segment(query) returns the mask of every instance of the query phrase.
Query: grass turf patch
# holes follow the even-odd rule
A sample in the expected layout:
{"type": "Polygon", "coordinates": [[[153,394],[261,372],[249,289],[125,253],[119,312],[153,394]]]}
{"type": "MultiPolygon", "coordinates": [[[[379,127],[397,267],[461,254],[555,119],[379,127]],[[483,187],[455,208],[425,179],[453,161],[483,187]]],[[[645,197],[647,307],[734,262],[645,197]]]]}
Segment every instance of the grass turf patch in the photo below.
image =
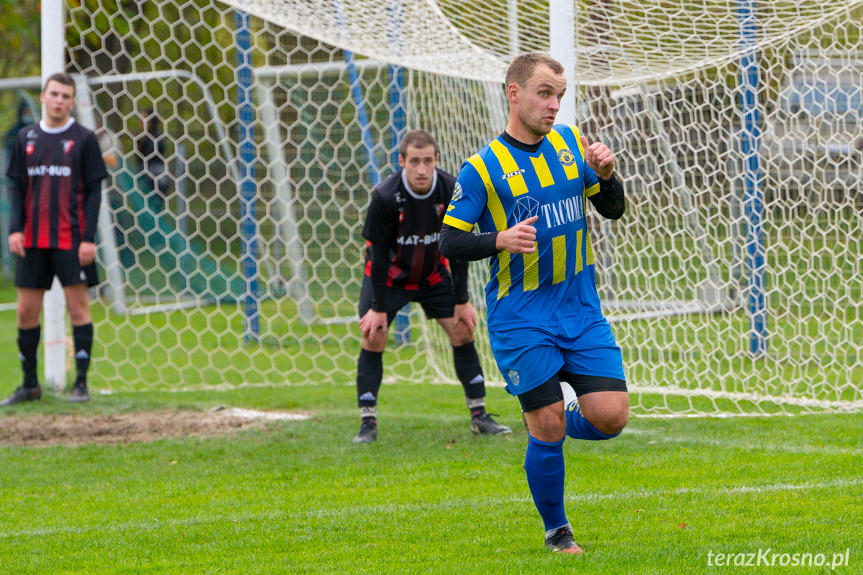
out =
{"type": "Polygon", "coordinates": [[[293,388],[246,388],[230,392],[134,393],[98,396],[88,405],[70,405],[58,400],[15,408],[0,415],[30,416],[41,412],[83,415],[173,409],[205,410],[221,404],[267,410],[309,410],[309,421],[273,423],[221,437],[190,437],[129,444],[0,448],[0,491],[5,502],[0,516],[0,570],[18,573],[274,573],[547,573],[578,571],[593,573],[717,572],[707,564],[708,553],[752,552],[768,547],[780,552],[838,553],[849,549],[850,571],[860,567],[861,482],[858,472],[863,424],[857,415],[681,420],[634,419],[619,439],[603,442],[566,441],[567,512],[586,554],[581,558],[555,556],[542,546],[542,525],[531,501],[521,466],[526,442],[516,402],[498,389],[489,389],[488,404],[514,432],[510,437],[473,437],[459,387],[387,383],[381,390],[379,441],[366,446],[349,443],[359,424],[353,386],[309,386],[293,388]]]}

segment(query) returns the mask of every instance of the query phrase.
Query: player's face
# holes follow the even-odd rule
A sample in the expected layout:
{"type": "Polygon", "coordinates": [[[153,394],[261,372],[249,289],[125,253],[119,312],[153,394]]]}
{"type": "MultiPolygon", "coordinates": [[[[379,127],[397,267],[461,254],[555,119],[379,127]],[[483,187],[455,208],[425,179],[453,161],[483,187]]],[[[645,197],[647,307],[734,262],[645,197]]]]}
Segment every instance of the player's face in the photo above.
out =
{"type": "Polygon", "coordinates": [[[537,64],[533,74],[522,87],[516,85],[515,102],[517,118],[523,129],[537,141],[550,132],[553,126],[560,107],[560,102],[566,90],[566,78],[563,73],[557,74],[547,66],[543,64],[537,64]]]}
{"type": "Polygon", "coordinates": [[[399,164],[404,170],[409,185],[412,190],[419,194],[425,194],[430,190],[433,181],[434,171],[439,158],[433,145],[423,147],[407,146],[405,156],[399,155],[399,164]]]}
{"type": "Polygon", "coordinates": [[[70,86],[54,81],[50,81],[40,96],[40,100],[44,104],[46,112],[46,120],[49,126],[62,126],[68,121],[74,104],[74,87],[70,86]]]}

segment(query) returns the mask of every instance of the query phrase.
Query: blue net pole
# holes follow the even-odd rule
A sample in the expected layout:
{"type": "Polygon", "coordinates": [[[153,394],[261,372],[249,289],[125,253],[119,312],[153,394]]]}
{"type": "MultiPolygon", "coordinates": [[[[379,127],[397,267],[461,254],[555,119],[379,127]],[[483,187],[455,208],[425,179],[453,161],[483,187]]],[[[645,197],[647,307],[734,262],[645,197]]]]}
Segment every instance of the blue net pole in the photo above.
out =
{"type": "Polygon", "coordinates": [[[748,282],[748,303],[750,319],[750,353],[756,357],[766,355],[768,342],[764,276],[765,260],[762,224],[762,194],[760,188],[759,146],[760,142],[760,116],[758,108],[758,53],[755,48],[757,40],[757,21],[754,0],[738,0],[738,19],[740,34],[740,83],[741,91],[740,102],[743,125],[741,136],[741,150],[744,162],[744,191],[743,206],[746,225],[746,236],[745,243],[749,275],[748,282]]]}
{"type": "MultiPolygon", "coordinates": [[[[394,168],[398,167],[399,145],[400,141],[405,132],[406,122],[404,103],[405,79],[405,70],[400,66],[392,64],[389,68],[389,87],[388,102],[391,118],[391,162],[394,168]]],[[[401,0],[391,0],[388,6],[389,25],[389,39],[396,53],[401,54],[401,35],[402,19],[401,0]]],[[[411,342],[410,319],[410,304],[406,304],[395,317],[393,334],[396,345],[411,342]]]]}
{"type": "Polygon", "coordinates": [[[254,165],[255,159],[254,134],[254,113],[252,92],[251,42],[250,19],[248,14],[239,10],[235,12],[236,24],[237,102],[238,108],[240,153],[239,160],[241,209],[242,269],[245,285],[244,304],[245,324],[244,337],[247,342],[257,340],[259,333],[259,306],[256,231],[256,208],[255,201],[256,191],[254,165]]]}

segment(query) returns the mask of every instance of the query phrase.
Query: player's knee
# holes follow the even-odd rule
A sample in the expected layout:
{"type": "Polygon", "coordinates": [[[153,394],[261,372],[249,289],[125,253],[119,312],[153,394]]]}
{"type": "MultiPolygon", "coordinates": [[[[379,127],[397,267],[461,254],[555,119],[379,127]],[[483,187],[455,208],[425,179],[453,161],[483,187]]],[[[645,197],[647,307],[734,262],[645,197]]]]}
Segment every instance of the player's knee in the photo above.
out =
{"type": "Polygon", "coordinates": [[[469,343],[474,341],[472,333],[465,327],[460,327],[453,330],[450,336],[451,345],[455,347],[461,346],[469,343]]]}
{"type": "Polygon", "coordinates": [[[19,326],[26,326],[28,327],[34,324],[38,324],[41,310],[39,306],[33,305],[23,305],[19,304],[17,308],[17,317],[19,326]]]}
{"type": "Polygon", "coordinates": [[[373,338],[363,337],[361,344],[362,348],[369,351],[381,353],[385,351],[386,345],[388,338],[388,328],[384,328],[377,333],[377,335],[373,338]]]}
{"type": "Polygon", "coordinates": [[[82,325],[90,322],[89,310],[86,306],[74,305],[69,305],[68,311],[71,322],[74,325],[82,325]]]}
{"type": "Polygon", "coordinates": [[[564,437],[566,432],[566,422],[563,409],[552,409],[552,406],[547,406],[528,414],[526,418],[528,425],[528,430],[531,435],[537,439],[548,442],[553,442],[558,441],[564,437]]]}
{"type": "Polygon", "coordinates": [[[38,324],[40,318],[42,303],[42,299],[20,298],[17,304],[17,317],[19,326],[25,326],[29,327],[38,324]]]}
{"type": "Polygon", "coordinates": [[[590,421],[597,430],[607,435],[615,435],[619,433],[624,429],[628,422],[628,409],[617,409],[606,412],[595,421],[590,421]]]}

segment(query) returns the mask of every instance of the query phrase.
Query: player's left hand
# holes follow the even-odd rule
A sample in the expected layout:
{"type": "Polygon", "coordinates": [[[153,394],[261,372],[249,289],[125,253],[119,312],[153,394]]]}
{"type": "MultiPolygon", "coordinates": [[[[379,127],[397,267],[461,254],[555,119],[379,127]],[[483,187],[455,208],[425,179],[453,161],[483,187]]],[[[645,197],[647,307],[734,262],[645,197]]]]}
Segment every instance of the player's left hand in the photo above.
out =
{"type": "Polygon", "coordinates": [[[585,153],[585,159],[590,168],[594,170],[599,178],[605,180],[610,179],[613,173],[615,165],[615,157],[612,151],[604,144],[597,142],[590,144],[586,137],[580,136],[581,143],[585,153]]]}
{"type": "Polygon", "coordinates": [[[81,266],[87,266],[91,264],[95,261],[96,249],[95,244],[90,242],[81,242],[79,246],[78,255],[81,266]]]}
{"type": "Polygon", "coordinates": [[[472,336],[475,330],[477,322],[477,316],[474,308],[470,302],[465,302],[464,304],[455,304],[453,317],[454,323],[456,329],[464,328],[468,330],[468,335],[472,336]]]}

